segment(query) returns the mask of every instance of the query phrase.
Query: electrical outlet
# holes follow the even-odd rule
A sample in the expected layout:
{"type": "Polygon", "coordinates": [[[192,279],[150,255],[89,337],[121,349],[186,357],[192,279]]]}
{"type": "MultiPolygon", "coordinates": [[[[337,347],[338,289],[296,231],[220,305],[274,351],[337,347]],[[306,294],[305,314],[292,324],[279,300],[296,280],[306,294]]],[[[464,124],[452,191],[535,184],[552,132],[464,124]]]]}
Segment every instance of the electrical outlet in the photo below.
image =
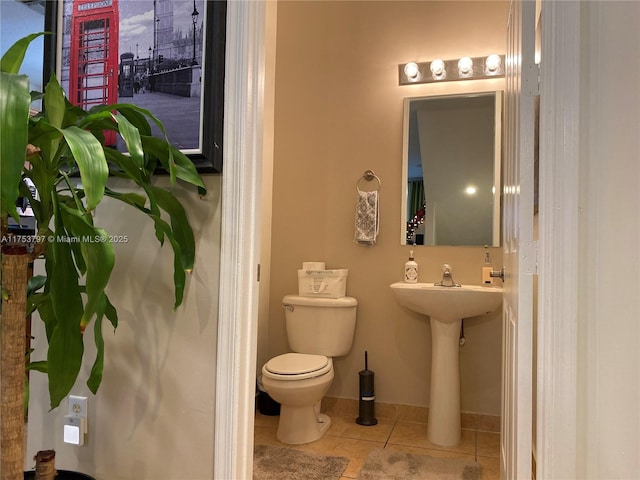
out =
{"type": "Polygon", "coordinates": [[[68,415],[65,415],[63,432],[64,442],[78,446],[84,445],[85,436],[88,432],[87,423],[87,416],[88,412],[87,405],[87,397],[70,395],[68,401],[68,415]]]}
{"type": "Polygon", "coordinates": [[[69,415],[87,418],[87,397],[71,395],[69,397],[68,409],[69,407],[69,415]]]}

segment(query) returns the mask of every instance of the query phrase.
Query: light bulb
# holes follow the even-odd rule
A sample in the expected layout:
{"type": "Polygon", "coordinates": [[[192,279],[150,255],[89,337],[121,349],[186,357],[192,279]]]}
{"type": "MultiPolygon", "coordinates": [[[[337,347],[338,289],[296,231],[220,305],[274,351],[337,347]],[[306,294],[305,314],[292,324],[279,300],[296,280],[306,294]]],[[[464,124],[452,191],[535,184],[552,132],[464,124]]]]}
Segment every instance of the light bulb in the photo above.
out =
{"type": "Polygon", "coordinates": [[[469,57],[463,57],[458,61],[458,65],[459,75],[462,77],[470,77],[473,73],[473,60],[469,57]]]}
{"type": "Polygon", "coordinates": [[[477,193],[477,189],[475,186],[471,185],[470,185],[465,188],[465,193],[468,195],[474,195],[477,193]]]}
{"type": "Polygon", "coordinates": [[[486,71],[484,72],[488,75],[494,75],[498,73],[501,65],[501,59],[499,55],[495,54],[491,54],[486,58],[485,63],[486,71]]]}
{"type": "Polygon", "coordinates": [[[408,62],[404,67],[404,72],[406,76],[409,80],[416,80],[418,77],[420,72],[417,63],[413,62],[408,62]]]}
{"type": "Polygon", "coordinates": [[[443,78],[446,74],[444,61],[440,59],[437,59],[432,61],[430,65],[430,69],[435,79],[439,79],[443,78]]]}

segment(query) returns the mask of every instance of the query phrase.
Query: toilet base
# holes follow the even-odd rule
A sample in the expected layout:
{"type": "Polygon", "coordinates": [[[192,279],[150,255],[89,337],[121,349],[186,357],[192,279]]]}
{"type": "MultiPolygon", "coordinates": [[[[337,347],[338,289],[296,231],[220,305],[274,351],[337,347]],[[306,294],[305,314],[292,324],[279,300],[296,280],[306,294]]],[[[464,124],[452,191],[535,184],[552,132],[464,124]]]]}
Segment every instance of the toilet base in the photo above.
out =
{"type": "Polygon", "coordinates": [[[302,444],[312,442],[322,437],[330,427],[331,421],[330,417],[319,412],[319,406],[308,406],[300,407],[281,405],[281,410],[277,433],[277,439],[282,442],[288,444],[302,444]]]}

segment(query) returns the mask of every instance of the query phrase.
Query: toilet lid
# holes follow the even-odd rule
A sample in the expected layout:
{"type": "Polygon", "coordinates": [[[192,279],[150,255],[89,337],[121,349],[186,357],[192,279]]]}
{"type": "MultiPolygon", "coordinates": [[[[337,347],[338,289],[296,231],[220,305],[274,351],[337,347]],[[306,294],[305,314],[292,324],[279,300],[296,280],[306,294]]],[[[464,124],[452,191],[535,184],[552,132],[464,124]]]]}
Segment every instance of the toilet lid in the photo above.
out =
{"type": "Polygon", "coordinates": [[[288,353],[273,358],[266,363],[265,368],[268,373],[279,375],[293,375],[308,378],[326,373],[332,367],[328,357],[320,355],[293,353],[288,353]]]}

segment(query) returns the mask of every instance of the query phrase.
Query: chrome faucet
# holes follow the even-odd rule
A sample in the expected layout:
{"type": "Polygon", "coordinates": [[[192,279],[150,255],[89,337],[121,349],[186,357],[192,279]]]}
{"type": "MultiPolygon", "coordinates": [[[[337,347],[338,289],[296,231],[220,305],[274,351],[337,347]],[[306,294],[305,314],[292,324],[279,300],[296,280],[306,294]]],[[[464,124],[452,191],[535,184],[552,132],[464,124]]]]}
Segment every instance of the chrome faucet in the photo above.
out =
{"type": "Polygon", "coordinates": [[[435,283],[434,286],[453,287],[461,287],[461,285],[457,283],[453,280],[452,273],[452,269],[449,264],[445,264],[442,266],[443,274],[441,282],[435,283]]]}

